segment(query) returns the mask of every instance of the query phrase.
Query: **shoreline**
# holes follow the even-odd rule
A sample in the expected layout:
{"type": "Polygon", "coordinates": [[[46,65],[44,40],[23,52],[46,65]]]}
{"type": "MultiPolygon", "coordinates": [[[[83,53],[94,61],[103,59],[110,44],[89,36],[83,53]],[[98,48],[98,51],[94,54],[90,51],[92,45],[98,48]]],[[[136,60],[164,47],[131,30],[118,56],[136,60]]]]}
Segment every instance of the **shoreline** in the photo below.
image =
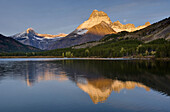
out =
{"type": "Polygon", "coordinates": [[[48,58],[46,59],[51,58],[58,59],[56,58],[61,59],[68,59],[66,60],[71,59],[75,59],[79,60],[77,59],[88,60],[170,60],[170,58],[160,58],[146,57],[139,57],[141,58],[137,57],[121,57],[107,58],[92,57],[74,57],[70,58],[58,56],[0,56],[0,59],[13,59],[11,58],[15,59],[20,58],[26,58],[24,59],[31,58],[38,58],[36,59],[41,58],[48,58]]]}

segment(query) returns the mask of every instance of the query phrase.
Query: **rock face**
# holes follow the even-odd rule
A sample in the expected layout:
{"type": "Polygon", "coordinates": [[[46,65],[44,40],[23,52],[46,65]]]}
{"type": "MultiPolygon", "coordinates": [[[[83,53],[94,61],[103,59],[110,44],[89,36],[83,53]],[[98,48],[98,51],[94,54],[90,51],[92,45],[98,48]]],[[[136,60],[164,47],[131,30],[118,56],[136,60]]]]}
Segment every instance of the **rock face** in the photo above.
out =
{"type": "Polygon", "coordinates": [[[112,23],[112,28],[117,32],[126,31],[131,32],[142,29],[152,24],[148,23],[150,22],[146,22],[145,25],[136,27],[135,26],[134,24],[129,24],[131,23],[124,25],[122,24],[118,21],[112,23]]]}
{"type": "Polygon", "coordinates": [[[111,24],[112,22],[108,16],[105,12],[101,11],[94,10],[87,21],[86,21],[79,26],[78,27],[77,29],[88,29],[96,25],[101,23],[103,21],[107,23],[107,24],[111,24]]]}
{"type": "Polygon", "coordinates": [[[87,33],[96,35],[103,36],[107,34],[116,33],[111,27],[110,25],[103,21],[102,22],[90,28],[89,29],[87,33]]]}
{"type": "Polygon", "coordinates": [[[36,34],[39,36],[46,38],[51,38],[62,37],[66,37],[67,35],[68,34],[61,33],[57,35],[44,34],[36,34]]]}
{"type": "Polygon", "coordinates": [[[21,43],[11,38],[4,36],[0,34],[0,52],[28,52],[41,51],[38,49],[30,46],[24,45],[21,43]]]}
{"type": "Polygon", "coordinates": [[[47,48],[58,40],[66,36],[66,34],[53,35],[47,34],[39,34],[35,32],[32,28],[28,28],[27,30],[21,33],[19,33],[15,35],[14,35],[10,37],[26,45],[35,46],[33,47],[39,48],[43,50],[47,49],[47,48]]]}

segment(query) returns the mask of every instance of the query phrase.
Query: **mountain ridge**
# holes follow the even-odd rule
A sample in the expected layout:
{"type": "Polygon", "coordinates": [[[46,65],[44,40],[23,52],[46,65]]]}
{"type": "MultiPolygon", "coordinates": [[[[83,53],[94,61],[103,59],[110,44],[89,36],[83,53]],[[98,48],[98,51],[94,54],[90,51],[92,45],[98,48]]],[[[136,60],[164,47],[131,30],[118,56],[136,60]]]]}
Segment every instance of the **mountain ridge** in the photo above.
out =
{"type": "Polygon", "coordinates": [[[74,31],[64,38],[61,39],[57,41],[51,46],[50,46],[48,50],[60,48],[64,48],[69,47],[80,44],[85,43],[91,41],[97,41],[101,39],[104,35],[109,34],[116,33],[107,23],[103,22],[100,23],[92,27],[87,30],[88,29],[78,29],[74,30],[74,31]],[[100,32],[101,31],[103,32],[100,32]]]}
{"type": "Polygon", "coordinates": [[[102,22],[103,21],[107,23],[107,24],[111,24],[112,23],[110,19],[106,13],[102,11],[94,10],[91,14],[88,20],[84,22],[76,28],[79,29],[88,29],[102,22]]]}
{"type": "Polygon", "coordinates": [[[3,36],[5,35],[0,34],[0,50],[1,54],[3,52],[31,52],[40,51],[40,49],[36,48],[31,46],[25,45],[9,37],[3,36]]]}
{"type": "Polygon", "coordinates": [[[62,38],[68,35],[66,34],[53,35],[47,34],[40,34],[35,32],[33,28],[28,28],[27,30],[21,33],[16,34],[12,36],[9,36],[12,38],[22,43],[23,44],[28,45],[44,50],[46,49],[57,40],[62,38]]]}
{"type": "Polygon", "coordinates": [[[66,48],[77,45],[92,41],[96,41],[100,40],[104,35],[113,34],[115,34],[122,31],[126,31],[130,32],[138,30],[146,27],[150,25],[150,23],[148,22],[145,23],[145,25],[136,27],[135,26],[134,24],[128,24],[124,25],[119,22],[120,21],[114,22],[112,22],[108,15],[104,12],[102,11],[94,10],[91,14],[88,20],[85,21],[80,25],[72,32],[65,37],[58,41],[57,41],[47,49],[49,50],[61,48],[66,48]]]}
{"type": "MultiPolygon", "coordinates": [[[[127,31],[120,32],[116,34],[112,34],[106,35],[99,41],[93,42],[85,43],[81,45],[74,46],[71,48],[77,49],[81,48],[85,48],[90,47],[90,48],[96,46],[100,44],[104,44],[105,43],[113,40],[116,39],[116,40],[121,39],[136,39],[138,40],[146,43],[152,41],[163,38],[163,39],[168,40],[170,40],[170,17],[168,18],[166,18],[147,27],[143,29],[138,30],[133,32],[125,32],[127,31]]],[[[147,22],[146,24],[148,24],[147,22]]]]}
{"type": "Polygon", "coordinates": [[[40,36],[46,38],[52,38],[59,37],[63,37],[67,36],[67,34],[61,33],[57,35],[45,34],[40,34],[35,32],[33,28],[29,28],[26,30],[28,35],[29,32],[31,32],[37,35],[38,36],[40,36]]]}
{"type": "Polygon", "coordinates": [[[115,34],[122,31],[126,31],[131,32],[142,29],[149,26],[151,24],[148,22],[146,22],[145,25],[136,27],[135,26],[134,24],[130,24],[130,23],[124,25],[118,21],[114,22],[112,22],[109,16],[105,12],[96,10],[93,10],[93,11],[88,19],[78,26],[74,31],[67,35],[68,34],[62,34],[62,33],[57,35],[45,34],[40,34],[35,32],[33,28],[29,28],[25,31],[21,33],[16,34],[11,36],[10,37],[22,43],[23,44],[28,45],[44,50],[49,50],[61,48],[66,48],[77,45],[82,44],[87,42],[96,41],[100,40],[103,36],[110,34],[115,34]]]}

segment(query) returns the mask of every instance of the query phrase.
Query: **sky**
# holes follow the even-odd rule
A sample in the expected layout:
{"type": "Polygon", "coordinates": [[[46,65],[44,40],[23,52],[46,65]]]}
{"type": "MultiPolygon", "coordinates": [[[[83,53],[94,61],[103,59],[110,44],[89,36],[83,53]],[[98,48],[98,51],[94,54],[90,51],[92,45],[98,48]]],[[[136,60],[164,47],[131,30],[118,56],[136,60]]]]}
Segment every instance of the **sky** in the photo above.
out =
{"type": "Polygon", "coordinates": [[[93,10],[95,9],[106,12],[110,18],[113,22],[119,20],[122,24],[132,23],[136,26],[142,25],[146,22],[154,23],[170,16],[170,0],[0,0],[0,34],[3,34],[7,36],[13,35],[17,33],[25,31],[28,28],[33,28],[37,33],[46,34],[70,33],[74,30],[81,24],[88,19],[93,10]]]}

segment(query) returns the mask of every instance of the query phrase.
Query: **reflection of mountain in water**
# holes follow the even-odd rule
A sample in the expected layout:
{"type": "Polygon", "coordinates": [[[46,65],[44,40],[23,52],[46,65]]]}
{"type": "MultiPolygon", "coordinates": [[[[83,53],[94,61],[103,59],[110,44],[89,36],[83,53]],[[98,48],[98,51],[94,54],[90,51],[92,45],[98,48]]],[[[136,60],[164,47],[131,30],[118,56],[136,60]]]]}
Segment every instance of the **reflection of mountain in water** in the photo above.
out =
{"type": "MultiPolygon", "coordinates": [[[[108,79],[103,78],[99,78],[100,76],[97,78],[92,76],[88,79],[87,78],[85,75],[84,79],[81,75],[77,74],[77,78],[76,76],[74,76],[76,79],[75,83],[76,82],[78,87],[85,92],[88,93],[93,102],[93,103],[97,104],[99,102],[105,102],[110,95],[111,95],[112,91],[119,93],[122,89],[132,90],[133,89],[136,87],[138,87],[146,89],[148,92],[150,89],[150,88],[140,83],[132,81],[123,81],[108,79]]],[[[50,68],[46,68],[48,69],[44,69],[43,73],[40,72],[37,76],[35,81],[35,79],[28,79],[30,78],[28,74],[26,80],[27,83],[27,86],[31,86],[36,82],[52,80],[64,81],[69,79],[71,77],[70,79],[74,79],[73,76],[67,76],[66,72],[60,71],[59,70],[56,75],[55,73],[56,72],[51,69],[50,71],[50,68]]]]}
{"type": "Polygon", "coordinates": [[[58,64],[49,62],[35,62],[29,61],[31,62],[14,62],[0,63],[0,75],[1,73],[0,79],[4,77],[2,76],[9,76],[15,78],[13,79],[18,79],[25,80],[28,86],[31,86],[35,84],[33,83],[37,83],[41,81],[53,80],[57,80],[61,81],[64,80],[68,80],[67,76],[66,75],[65,71],[61,70],[60,66],[58,64]]]}
{"type": "Polygon", "coordinates": [[[149,92],[150,88],[140,83],[139,83],[132,81],[125,81],[125,82],[117,80],[107,79],[99,79],[95,80],[88,80],[86,84],[77,83],[77,86],[85,92],[88,93],[93,102],[93,103],[97,104],[99,102],[105,102],[112,92],[113,91],[118,93],[123,89],[131,90],[135,88],[136,87],[138,87],[146,89],[147,92],[148,90],[149,92]]]}
{"type": "Polygon", "coordinates": [[[124,81],[132,81],[141,83],[157,91],[163,92],[164,93],[168,95],[170,95],[170,69],[169,71],[170,65],[170,61],[98,61],[100,60],[92,61],[80,61],[76,60],[74,61],[68,61],[70,62],[65,61],[62,65],[63,70],[67,72],[67,73],[72,80],[76,82],[77,82],[77,74],[82,75],[86,75],[84,76],[88,78],[87,79],[106,78],[114,80],[119,79],[117,80],[124,81]],[[73,75],[69,75],[71,72],[72,74],[73,75]]]}
{"type": "MultiPolygon", "coordinates": [[[[63,81],[68,80],[68,78],[65,74],[64,72],[59,72],[62,74],[58,75],[57,75],[47,72],[45,73],[43,74],[45,75],[41,75],[37,77],[37,82],[43,81],[54,80],[63,81]]],[[[27,86],[32,86],[34,82],[31,81],[31,79],[29,79],[29,77],[26,78],[27,86]]]]}
{"type": "Polygon", "coordinates": [[[113,91],[118,92],[124,89],[133,89],[136,87],[145,88],[147,91],[151,89],[170,95],[170,72],[169,70],[170,66],[170,62],[154,61],[155,62],[149,61],[89,61],[87,60],[85,61],[76,60],[66,61],[42,61],[34,62],[30,61],[24,62],[0,62],[0,80],[3,80],[3,77],[11,77],[17,79],[25,80],[28,86],[31,86],[41,81],[52,80],[70,80],[77,84],[77,86],[85,92],[88,93],[94,103],[102,102],[106,101],[112,92],[113,91]]]}
{"type": "Polygon", "coordinates": [[[51,66],[56,66],[52,63],[50,64],[42,62],[39,62],[39,64],[36,64],[36,62],[32,62],[30,67],[30,62],[27,64],[29,65],[27,66],[31,68],[28,68],[28,69],[25,80],[26,80],[28,86],[32,86],[35,82],[45,81],[52,80],[56,80],[61,81],[68,80],[68,79],[65,72],[61,70],[58,66],[56,68],[51,66]],[[30,70],[31,72],[31,73],[29,72],[30,70]]]}

